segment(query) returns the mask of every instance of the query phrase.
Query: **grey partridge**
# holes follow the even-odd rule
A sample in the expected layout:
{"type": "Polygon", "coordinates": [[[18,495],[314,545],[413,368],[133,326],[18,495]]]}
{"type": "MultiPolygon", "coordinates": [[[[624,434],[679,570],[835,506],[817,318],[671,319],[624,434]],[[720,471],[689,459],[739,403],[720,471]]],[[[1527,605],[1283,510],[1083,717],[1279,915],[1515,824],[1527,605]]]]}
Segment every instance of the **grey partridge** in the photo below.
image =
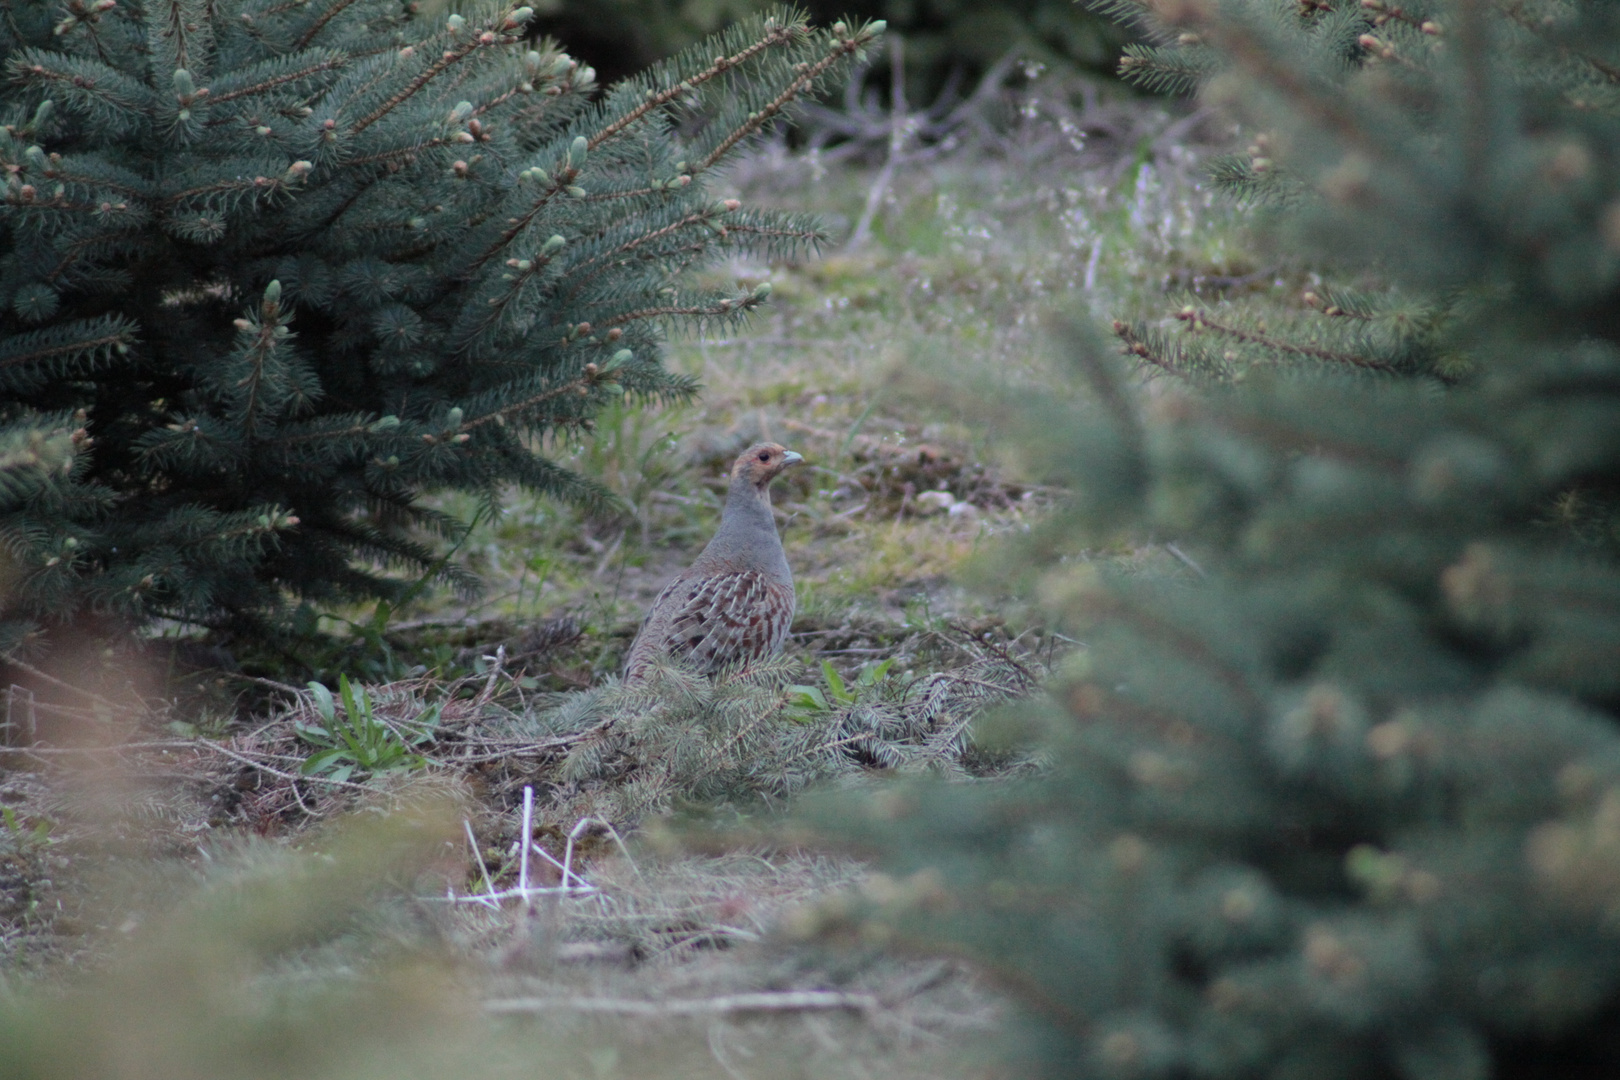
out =
{"type": "Polygon", "coordinates": [[[624,679],[630,683],[645,678],[655,658],[665,654],[707,675],[732,665],[743,666],[781,651],[796,611],[793,581],[772,513],[768,486],[786,469],[802,462],[802,456],[772,442],[753,445],[735,460],[719,528],[697,559],[658,594],[628,654],[624,679]]]}

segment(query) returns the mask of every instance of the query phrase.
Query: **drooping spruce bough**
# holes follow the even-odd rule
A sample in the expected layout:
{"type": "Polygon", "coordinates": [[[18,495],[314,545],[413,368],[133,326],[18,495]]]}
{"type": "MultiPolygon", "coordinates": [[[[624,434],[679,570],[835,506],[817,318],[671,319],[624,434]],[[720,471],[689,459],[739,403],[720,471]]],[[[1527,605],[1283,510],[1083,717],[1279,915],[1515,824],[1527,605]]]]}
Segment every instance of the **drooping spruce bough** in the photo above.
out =
{"type": "Polygon", "coordinates": [[[706,194],[706,180],[733,150],[849,62],[880,28],[812,30],[791,11],[746,21],[682,56],[598,94],[590,69],[523,35],[531,9],[487,6],[428,25],[392,0],[78,0],[8,6],[0,20],[0,167],[0,418],[24,441],[32,430],[71,447],[66,461],[4,492],[6,649],[41,627],[89,618],[127,627],[158,616],[218,627],[270,629],[297,603],[397,597],[422,572],[458,579],[454,565],[441,566],[433,537],[456,537],[465,525],[421,505],[423,491],[450,488],[491,495],[505,483],[586,503],[606,493],[536,451],[543,434],[588,432],[594,412],[613,396],[683,397],[695,386],[659,365],[659,337],[667,325],[739,318],[766,298],[766,287],[734,295],[693,286],[686,272],[738,248],[777,257],[812,247],[821,235],[810,218],[749,210],[706,194]]]}
{"type": "Polygon", "coordinates": [[[1620,1050],[1620,310],[1620,10],[1600,2],[1157,0],[1139,5],[1160,43],[1136,64],[1197,63],[1269,148],[1256,185],[1287,177],[1273,220],[1303,260],[1331,260],[1418,298],[1460,296],[1436,342],[1459,359],[1448,369],[1347,364],[1263,344],[1233,378],[1177,380],[1139,397],[1108,340],[1073,324],[1060,336],[1057,380],[1090,386],[1089,405],[1014,387],[1003,402],[1026,410],[1033,446],[1076,491],[1075,504],[1034,532],[1008,565],[1063,633],[1084,642],[1023,718],[1052,742],[1052,769],[1027,785],[891,787],[863,806],[827,799],[815,819],[887,864],[862,892],[800,921],[807,936],[972,956],[1027,1005],[1034,1048],[1049,1076],[1466,1080],[1612,1075],[1620,1050]],[[1116,574],[1091,551],[1171,539],[1194,571],[1116,574]]]}
{"type": "MultiPolygon", "coordinates": [[[[1257,319],[1239,303],[1217,312],[1195,298],[1178,312],[1174,331],[1145,321],[1120,322],[1115,331],[1138,358],[1164,373],[1200,380],[1231,379],[1257,364],[1427,376],[1452,384],[1469,377],[1474,357],[1459,339],[1477,319],[1473,306],[1498,302],[1492,288],[1510,278],[1534,273],[1536,289],[1588,288],[1592,282],[1555,281],[1559,274],[1588,273],[1599,238],[1593,215],[1571,215],[1568,200],[1594,198],[1593,175],[1575,150],[1544,160],[1528,153],[1486,162],[1480,140],[1464,155],[1454,126],[1512,122],[1533,130],[1552,109],[1568,121],[1584,114],[1599,125],[1620,103],[1620,70],[1594,39],[1571,36],[1569,27],[1598,17],[1585,6],[1528,0],[1490,5],[1501,14],[1489,42],[1503,54],[1496,76],[1454,74],[1451,87],[1435,83],[1436,66],[1456,44],[1444,3],[1269,3],[1222,4],[1223,17],[1258,27],[1276,53],[1298,63],[1274,68],[1285,80],[1262,90],[1273,101],[1311,102],[1310,93],[1355,84],[1370,92],[1355,101],[1309,103],[1314,121],[1344,137],[1354,116],[1360,129],[1337,168],[1316,178],[1301,174],[1295,157],[1325,135],[1253,128],[1245,150],[1215,159],[1208,180],[1218,192],[1256,207],[1259,224],[1287,246],[1308,236],[1308,260],[1317,268],[1338,268],[1333,284],[1306,292],[1303,311],[1257,319]],[[1460,168],[1491,175],[1496,188],[1474,206],[1452,208],[1463,217],[1433,217],[1425,187],[1456,184],[1460,168]],[[1380,264],[1391,243],[1415,252],[1414,236],[1427,244],[1429,263],[1391,282],[1388,275],[1357,276],[1365,266],[1380,264]],[[1401,175],[1379,171],[1382,159],[1424,139],[1442,139],[1456,152],[1429,158],[1401,175]],[[1342,207],[1360,201],[1376,185],[1378,212],[1324,218],[1317,195],[1332,193],[1342,207]],[[1470,227],[1498,234],[1480,244],[1434,243],[1434,236],[1470,227]],[[1521,199],[1516,220],[1504,215],[1508,192],[1521,199]],[[1542,171],[1559,182],[1533,189],[1528,181],[1542,171]],[[1527,95],[1505,105],[1500,96],[1510,86],[1527,95]],[[1463,108],[1462,95],[1475,95],[1472,112],[1463,108]]],[[[1126,47],[1120,77],[1154,92],[1181,93],[1204,89],[1213,101],[1228,98],[1253,55],[1238,56],[1189,23],[1167,22],[1139,0],[1090,0],[1090,7],[1133,25],[1144,41],[1126,47]]]]}

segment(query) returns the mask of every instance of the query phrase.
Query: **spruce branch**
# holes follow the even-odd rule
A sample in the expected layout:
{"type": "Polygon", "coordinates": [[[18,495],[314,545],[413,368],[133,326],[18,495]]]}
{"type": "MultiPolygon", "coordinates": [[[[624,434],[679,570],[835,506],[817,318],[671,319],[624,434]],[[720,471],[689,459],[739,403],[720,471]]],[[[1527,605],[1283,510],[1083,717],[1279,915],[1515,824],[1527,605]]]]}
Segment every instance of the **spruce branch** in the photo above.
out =
{"type": "MultiPolygon", "coordinates": [[[[342,70],[350,63],[350,57],[334,53],[300,68],[286,72],[221,93],[213,93],[210,88],[201,88],[198,93],[208,106],[215,107],[241,98],[262,96],[289,84],[302,82],[327,72],[342,70]]],[[[212,124],[226,122],[224,118],[211,120],[212,124]]]]}
{"type": "Polygon", "coordinates": [[[14,194],[8,194],[4,201],[5,205],[24,211],[51,210],[79,214],[101,214],[106,209],[102,203],[89,203],[75,202],[62,195],[56,195],[48,200],[40,200],[31,185],[24,185],[14,194]]]}
{"type": "Polygon", "coordinates": [[[357,135],[396,110],[443,73],[483,49],[522,44],[527,40],[520,35],[500,34],[491,28],[480,32],[471,32],[470,40],[455,49],[446,49],[441,57],[421,72],[404,87],[385,101],[372,112],[351,125],[347,131],[350,136],[357,135]]]}
{"type": "Polygon", "coordinates": [[[192,70],[198,67],[208,43],[209,14],[197,0],[159,0],[157,5],[160,13],[155,20],[159,24],[158,39],[164,43],[166,54],[159,59],[172,65],[172,69],[192,70]],[[191,45],[193,38],[198,36],[204,39],[198,43],[201,48],[198,54],[194,54],[191,45]]]}
{"type": "Polygon", "coordinates": [[[718,304],[709,306],[670,306],[646,308],[620,314],[604,320],[600,325],[604,328],[610,328],[637,321],[677,316],[688,317],[712,317],[737,314],[763,303],[763,298],[752,293],[736,300],[722,300],[718,304]]]}
{"type": "Polygon", "coordinates": [[[276,177],[261,175],[250,177],[237,177],[179,191],[160,199],[161,203],[171,205],[184,201],[218,195],[243,194],[251,193],[271,196],[284,193],[292,189],[308,169],[308,162],[294,162],[285,175],[276,177]]]}
{"type": "Polygon", "coordinates": [[[1234,327],[1211,319],[1206,313],[1188,305],[1176,313],[1176,318],[1186,324],[1190,331],[1205,329],[1245,342],[1261,345],[1267,348],[1314,359],[1392,374],[1398,370],[1384,361],[1349,353],[1345,353],[1303,345],[1257,332],[1234,327]]]}
{"type": "Polygon", "coordinates": [[[1257,79],[1271,86],[1298,108],[1354,146],[1380,161],[1389,161],[1398,153],[1390,143],[1375,136],[1363,122],[1363,117],[1337,89],[1319,85],[1306,77],[1298,66],[1283,59],[1283,52],[1238,19],[1222,17],[1211,0],[1142,0],[1164,24],[1196,33],[1257,79]]]}
{"type": "Polygon", "coordinates": [[[578,170],[569,167],[558,170],[541,194],[533,200],[522,215],[509,219],[507,228],[500,233],[497,239],[471,261],[470,269],[476,270],[507,249],[514,240],[525,232],[527,226],[545,211],[553,200],[565,193],[567,188],[578,175],[578,170]]]}
{"type": "MultiPolygon", "coordinates": [[[[296,42],[296,48],[301,49],[308,47],[312,42],[326,27],[333,20],[359,0],[332,0],[325,11],[314,20],[296,42]]],[[[287,10],[284,8],[276,10],[287,10]]]]}
{"type": "Polygon", "coordinates": [[[1380,27],[1391,21],[1396,21],[1424,32],[1425,27],[1434,27],[1436,32],[1439,28],[1431,22],[1406,10],[1398,5],[1389,3],[1385,0],[1364,0],[1361,6],[1371,13],[1374,27],[1380,27]]]}
{"type": "Polygon", "coordinates": [[[484,315],[465,335],[459,351],[464,352],[472,350],[482,335],[498,323],[509,307],[519,299],[526,284],[543,275],[554,261],[555,251],[548,251],[544,245],[541,251],[534,253],[528,260],[508,259],[508,266],[516,272],[508,275],[509,283],[500,295],[488,298],[484,315]]]}
{"type": "Polygon", "coordinates": [[[588,147],[593,150],[646,116],[690,93],[700,86],[729,71],[739,67],[770,49],[802,38],[808,31],[802,19],[793,22],[771,25],[763,37],[730,56],[720,57],[709,67],[661,90],[648,89],[645,102],[609,123],[588,138],[588,147]]]}
{"type": "MultiPolygon", "coordinates": [[[[451,139],[444,137],[435,137],[405,146],[354,157],[346,159],[343,163],[346,168],[352,169],[364,166],[407,164],[413,163],[426,151],[450,145],[451,139]]],[[[361,192],[356,191],[353,198],[359,199],[361,192]]]]}
{"type": "Polygon", "coordinates": [[[813,87],[820,78],[836,65],[852,57],[873,40],[875,35],[867,28],[846,37],[839,38],[823,57],[814,63],[801,65],[799,76],[761,109],[751,114],[745,122],[734,130],[712,150],[692,172],[694,174],[711,168],[741,142],[759,131],[793,102],[813,87]]]}
{"type": "Polygon", "coordinates": [[[1120,320],[1115,320],[1112,324],[1113,333],[1123,342],[1125,354],[1146,362],[1167,373],[1190,381],[1196,377],[1196,373],[1175,363],[1160,350],[1153,348],[1142,337],[1137,327],[1120,320]]]}
{"type": "Polygon", "coordinates": [[[1209,49],[1179,48],[1174,50],[1136,45],[1127,45],[1118,64],[1119,75],[1154,92],[1166,94],[1185,94],[1193,91],[1214,72],[1218,54],[1209,49]]]}
{"type": "Polygon", "coordinates": [[[108,64],[81,58],[68,58],[38,50],[24,49],[7,61],[7,71],[12,80],[53,85],[69,107],[91,114],[101,109],[127,122],[140,122],[146,119],[155,97],[146,86],[108,64]]]}
{"type": "Polygon", "coordinates": [[[144,187],[137,187],[132,183],[119,182],[100,176],[72,172],[65,169],[61,163],[56,163],[44,173],[47,178],[66,184],[78,184],[90,189],[110,191],[131,199],[145,200],[151,198],[151,191],[144,187]]]}
{"type": "Polygon", "coordinates": [[[114,352],[127,349],[136,342],[136,326],[126,320],[112,315],[96,321],[30,334],[14,335],[0,346],[0,370],[27,365],[36,365],[69,358],[101,359],[114,352]],[[79,336],[88,330],[92,336],[79,336]]]}
{"type": "Polygon", "coordinates": [[[581,395],[589,392],[589,388],[596,382],[595,372],[588,374],[510,404],[501,408],[462,423],[456,430],[461,433],[468,433],[490,423],[502,424],[508,418],[528,413],[541,404],[569,395],[581,395]]]}
{"type": "Polygon", "coordinates": [[[1606,82],[1620,85],[1620,68],[1571,45],[1566,41],[1548,39],[1546,32],[1546,27],[1543,21],[1526,11],[1522,0],[1511,0],[1502,5],[1502,9],[1514,23],[1563,56],[1574,59],[1601,75],[1606,82]]]}
{"type": "Polygon", "coordinates": [[[613,265],[616,259],[622,264],[629,261],[622,258],[641,248],[696,225],[708,225],[716,216],[721,216],[727,211],[710,207],[689,214],[657,229],[639,234],[613,248],[583,260],[570,268],[572,283],[566,299],[573,300],[597,274],[613,265]]]}

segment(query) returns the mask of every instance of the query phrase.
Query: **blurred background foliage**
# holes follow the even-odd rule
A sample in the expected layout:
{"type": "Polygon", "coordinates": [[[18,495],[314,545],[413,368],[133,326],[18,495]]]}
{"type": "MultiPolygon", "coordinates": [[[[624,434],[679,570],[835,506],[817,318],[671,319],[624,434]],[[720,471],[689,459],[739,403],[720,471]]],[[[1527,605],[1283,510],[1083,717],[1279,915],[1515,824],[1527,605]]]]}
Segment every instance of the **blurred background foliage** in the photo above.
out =
{"type": "MultiPolygon", "coordinates": [[[[842,18],[854,25],[873,19],[886,20],[889,32],[905,38],[907,97],[914,104],[932,102],[948,83],[964,92],[1009,53],[1034,62],[1080,70],[1111,80],[1121,48],[1134,37],[1117,23],[1068,0],[811,0],[799,5],[816,25],[827,26],[842,18]]],[[[770,7],[766,0],[544,0],[536,5],[536,31],[557,38],[569,53],[592,65],[606,81],[636,72],[736,20],[770,7]]],[[[869,84],[886,97],[890,81],[887,59],[878,51],[869,70],[869,84]]]]}

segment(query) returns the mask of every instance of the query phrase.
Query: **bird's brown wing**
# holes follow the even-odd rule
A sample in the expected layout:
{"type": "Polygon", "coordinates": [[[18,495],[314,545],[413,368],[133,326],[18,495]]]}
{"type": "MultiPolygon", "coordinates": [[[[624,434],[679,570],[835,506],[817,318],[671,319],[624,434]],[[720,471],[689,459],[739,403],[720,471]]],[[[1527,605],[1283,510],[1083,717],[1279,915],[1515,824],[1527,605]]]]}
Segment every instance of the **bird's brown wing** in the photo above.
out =
{"type": "Polygon", "coordinates": [[[792,587],[756,571],[738,571],[675,580],[658,596],[630,652],[625,675],[629,680],[641,676],[654,656],[664,652],[708,674],[735,663],[746,663],[778,653],[791,627],[795,603],[792,587]]]}

